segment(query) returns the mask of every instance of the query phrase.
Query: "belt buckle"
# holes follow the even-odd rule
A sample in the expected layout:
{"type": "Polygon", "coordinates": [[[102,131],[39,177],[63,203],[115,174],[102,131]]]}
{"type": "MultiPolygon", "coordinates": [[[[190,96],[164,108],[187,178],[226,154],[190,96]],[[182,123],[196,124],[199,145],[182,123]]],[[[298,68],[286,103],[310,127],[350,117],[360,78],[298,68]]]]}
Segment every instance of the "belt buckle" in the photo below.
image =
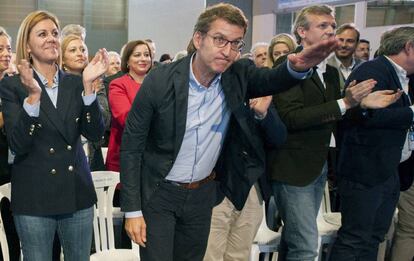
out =
{"type": "Polygon", "coordinates": [[[187,189],[195,189],[199,188],[200,184],[199,182],[195,182],[193,183],[183,184],[183,188],[184,187],[187,189]]]}

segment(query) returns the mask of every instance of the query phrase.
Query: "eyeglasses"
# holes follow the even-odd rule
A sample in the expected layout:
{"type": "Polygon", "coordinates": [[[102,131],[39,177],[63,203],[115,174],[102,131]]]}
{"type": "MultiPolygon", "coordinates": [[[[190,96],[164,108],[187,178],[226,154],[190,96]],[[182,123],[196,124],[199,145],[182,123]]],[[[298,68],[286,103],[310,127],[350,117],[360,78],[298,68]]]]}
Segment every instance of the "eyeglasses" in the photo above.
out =
{"type": "Polygon", "coordinates": [[[230,41],[226,39],[221,36],[214,36],[207,34],[205,34],[213,39],[213,43],[216,47],[220,48],[224,48],[229,42],[230,44],[231,49],[235,51],[239,51],[245,46],[245,42],[241,39],[232,41],[230,41]]]}

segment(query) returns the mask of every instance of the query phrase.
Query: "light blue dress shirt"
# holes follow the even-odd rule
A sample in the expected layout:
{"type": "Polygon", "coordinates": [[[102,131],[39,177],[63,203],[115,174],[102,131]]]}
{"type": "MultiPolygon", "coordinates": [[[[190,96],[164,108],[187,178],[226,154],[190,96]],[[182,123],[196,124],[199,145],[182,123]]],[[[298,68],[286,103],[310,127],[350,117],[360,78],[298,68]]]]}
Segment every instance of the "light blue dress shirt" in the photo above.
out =
{"type": "Polygon", "coordinates": [[[221,73],[214,78],[209,87],[201,85],[195,77],[190,62],[189,92],[187,114],[186,128],[183,141],[174,164],[170,172],[165,179],[178,182],[188,183],[201,180],[209,176],[213,169],[220,153],[228,126],[230,115],[230,111],[225,100],[224,93],[221,84],[221,73]]]}
{"type": "MultiPolygon", "coordinates": [[[[195,77],[192,68],[192,64],[195,54],[192,55],[189,71],[190,69],[189,91],[186,128],[183,141],[173,166],[166,178],[168,180],[177,182],[188,183],[198,181],[203,179],[210,175],[216,163],[223,145],[228,126],[231,113],[226,103],[224,94],[221,83],[221,74],[218,74],[213,80],[209,87],[201,85],[195,77]]],[[[312,75],[312,69],[305,72],[297,72],[291,69],[288,62],[288,69],[291,75],[298,79],[304,79],[312,75]]],[[[125,218],[132,218],[142,216],[142,211],[125,212],[125,218]]]]}

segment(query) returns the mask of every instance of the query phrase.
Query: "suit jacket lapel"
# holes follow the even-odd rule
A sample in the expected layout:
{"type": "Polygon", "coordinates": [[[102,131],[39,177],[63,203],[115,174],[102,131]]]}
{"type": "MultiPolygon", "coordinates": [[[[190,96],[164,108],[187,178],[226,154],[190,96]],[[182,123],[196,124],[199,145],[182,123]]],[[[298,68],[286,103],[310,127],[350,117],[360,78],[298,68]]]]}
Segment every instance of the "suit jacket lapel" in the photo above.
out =
{"type": "Polygon", "coordinates": [[[316,68],[314,68],[314,72],[311,77],[312,82],[317,86],[317,88],[321,93],[326,100],[326,91],[324,86],[316,70],[316,68]]]}
{"type": "Polygon", "coordinates": [[[191,56],[183,58],[187,60],[179,64],[177,69],[173,78],[173,86],[175,94],[175,110],[176,128],[175,143],[174,147],[175,149],[174,153],[174,157],[176,157],[178,153],[185,133],[186,125],[187,114],[188,104],[189,82],[189,69],[191,58],[191,56]]]}
{"type": "MultiPolygon", "coordinates": [[[[61,134],[65,139],[65,140],[69,142],[69,141],[68,137],[66,133],[66,129],[64,126],[63,118],[59,115],[58,111],[53,104],[48,94],[47,93],[46,88],[43,84],[39,78],[36,73],[34,73],[34,77],[39,84],[42,89],[42,93],[40,102],[41,102],[40,110],[45,115],[61,134]]],[[[59,97],[59,93],[62,89],[59,89],[58,94],[59,97]]]]}
{"type": "Polygon", "coordinates": [[[332,73],[335,71],[331,70],[334,68],[327,67],[327,69],[325,73],[323,75],[324,81],[326,85],[326,90],[325,92],[327,101],[335,100],[341,98],[340,95],[341,97],[339,82],[339,78],[338,81],[335,81],[336,78],[334,74],[332,73]]]}
{"type": "MultiPolygon", "coordinates": [[[[391,77],[398,89],[404,90],[402,89],[401,83],[399,79],[395,70],[395,69],[391,63],[386,57],[382,56],[380,58],[384,61],[387,67],[390,72],[391,77]]],[[[402,96],[404,103],[410,105],[410,101],[408,96],[404,91],[404,94],[402,96]]],[[[413,102],[412,100],[411,102],[413,102]]]]}
{"type": "Polygon", "coordinates": [[[66,118],[66,114],[71,103],[73,91],[76,87],[71,84],[64,84],[63,78],[65,77],[65,72],[64,74],[61,70],[59,73],[59,88],[57,100],[57,110],[61,120],[66,118]]]}
{"type": "MultiPolygon", "coordinates": [[[[232,91],[232,87],[236,81],[236,80],[232,74],[228,72],[222,74],[221,84],[224,92],[225,98],[227,105],[238,124],[244,133],[247,139],[255,150],[260,156],[260,151],[257,150],[256,140],[253,139],[254,136],[250,128],[246,117],[250,117],[247,111],[249,110],[248,106],[248,100],[245,100],[245,96],[243,98],[241,92],[232,91]],[[246,102],[243,104],[242,102],[246,102]]],[[[235,127],[230,125],[229,128],[235,127]]]]}

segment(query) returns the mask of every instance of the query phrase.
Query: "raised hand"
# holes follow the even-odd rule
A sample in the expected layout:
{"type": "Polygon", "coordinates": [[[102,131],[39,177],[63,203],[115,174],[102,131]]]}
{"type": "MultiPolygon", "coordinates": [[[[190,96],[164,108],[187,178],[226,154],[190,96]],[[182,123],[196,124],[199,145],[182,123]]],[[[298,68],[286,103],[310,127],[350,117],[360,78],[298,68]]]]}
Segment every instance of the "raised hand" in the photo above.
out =
{"type": "Polygon", "coordinates": [[[328,38],[330,39],[322,40],[317,43],[305,48],[299,53],[293,53],[288,55],[288,59],[290,63],[291,68],[296,71],[305,71],[317,65],[325,59],[333,51],[338,47],[338,41],[333,37],[328,38]]]}
{"type": "Polygon", "coordinates": [[[392,90],[384,90],[380,91],[376,91],[369,94],[364,98],[362,99],[360,107],[365,108],[376,109],[385,108],[392,104],[400,98],[404,91],[400,90],[396,91],[396,92],[392,90]]]}
{"type": "Polygon", "coordinates": [[[347,109],[357,106],[362,100],[364,98],[370,93],[375,86],[377,82],[373,79],[369,79],[364,81],[357,84],[355,80],[351,82],[345,90],[345,96],[343,100],[347,109]]]}
{"type": "Polygon", "coordinates": [[[20,75],[20,79],[22,83],[28,92],[29,95],[27,101],[29,104],[33,104],[37,103],[40,99],[42,91],[42,90],[37,81],[34,79],[33,74],[33,69],[32,69],[30,64],[27,60],[23,59],[21,61],[17,66],[20,75]]]}
{"type": "Polygon", "coordinates": [[[103,48],[98,51],[95,56],[92,60],[86,67],[83,72],[83,77],[84,91],[85,95],[89,95],[89,94],[93,93],[94,89],[92,82],[98,78],[105,73],[107,69],[109,64],[109,60],[107,51],[103,48]]]}
{"type": "Polygon", "coordinates": [[[262,118],[266,117],[267,111],[272,101],[272,96],[264,96],[266,97],[261,97],[253,99],[250,99],[249,103],[250,107],[250,108],[254,110],[256,115],[262,118]]]}
{"type": "Polygon", "coordinates": [[[138,244],[142,247],[145,247],[146,239],[146,224],[143,216],[139,217],[133,218],[126,218],[125,221],[125,229],[128,235],[132,241],[138,244]]]}

